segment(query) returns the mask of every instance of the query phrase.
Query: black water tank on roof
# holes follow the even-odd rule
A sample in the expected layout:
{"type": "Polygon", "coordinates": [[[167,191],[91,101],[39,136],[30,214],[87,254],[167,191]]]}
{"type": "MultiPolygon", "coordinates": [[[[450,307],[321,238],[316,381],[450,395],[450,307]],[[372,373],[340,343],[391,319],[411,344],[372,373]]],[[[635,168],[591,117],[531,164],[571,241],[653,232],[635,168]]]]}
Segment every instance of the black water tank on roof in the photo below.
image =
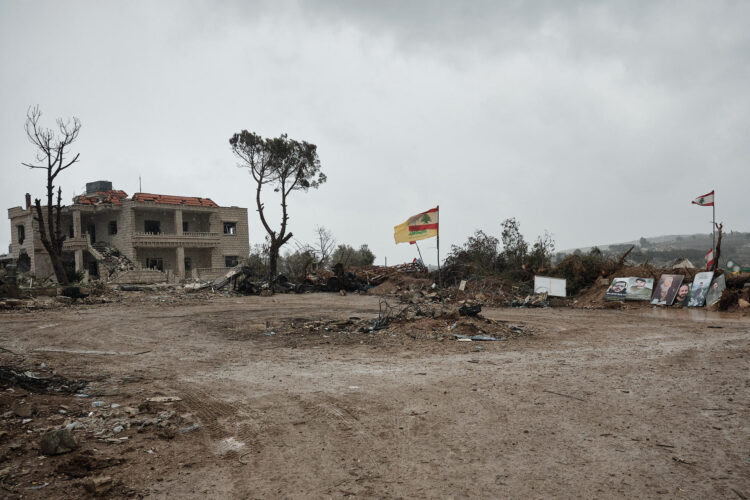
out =
{"type": "Polygon", "coordinates": [[[112,190],[112,182],[108,181],[100,180],[102,181],[97,181],[86,183],[86,194],[90,194],[95,193],[102,191],[107,191],[112,190]]]}

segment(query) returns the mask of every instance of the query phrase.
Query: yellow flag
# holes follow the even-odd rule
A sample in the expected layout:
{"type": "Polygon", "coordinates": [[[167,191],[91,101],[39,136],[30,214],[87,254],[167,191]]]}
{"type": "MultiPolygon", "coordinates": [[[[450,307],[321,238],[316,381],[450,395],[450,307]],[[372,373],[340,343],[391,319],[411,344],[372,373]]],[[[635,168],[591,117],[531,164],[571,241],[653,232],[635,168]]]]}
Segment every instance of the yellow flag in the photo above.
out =
{"type": "Polygon", "coordinates": [[[405,222],[394,227],[394,237],[396,244],[406,242],[413,242],[433,237],[438,235],[439,228],[438,223],[438,209],[437,207],[411,217],[405,222]]]}

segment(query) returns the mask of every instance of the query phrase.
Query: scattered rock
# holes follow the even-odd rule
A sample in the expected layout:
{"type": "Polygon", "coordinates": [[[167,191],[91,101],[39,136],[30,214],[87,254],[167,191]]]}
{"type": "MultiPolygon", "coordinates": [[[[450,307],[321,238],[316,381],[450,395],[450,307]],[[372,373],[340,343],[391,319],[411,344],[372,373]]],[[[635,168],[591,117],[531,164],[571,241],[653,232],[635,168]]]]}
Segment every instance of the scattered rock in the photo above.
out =
{"type": "Polygon", "coordinates": [[[70,430],[64,428],[48,432],[41,437],[40,444],[40,451],[45,455],[57,455],[70,452],[78,448],[78,443],[70,430]]]}
{"type": "Polygon", "coordinates": [[[24,418],[28,418],[32,416],[33,410],[31,405],[20,405],[14,408],[13,413],[18,417],[24,418]]]}
{"type": "Polygon", "coordinates": [[[740,298],[738,301],[739,307],[743,309],[745,308],[749,308],[750,306],[750,302],[744,299],[740,298]]]}
{"type": "Polygon", "coordinates": [[[179,397],[175,396],[159,396],[155,397],[147,398],[147,402],[156,403],[165,403],[178,402],[183,400],[179,397]]]}
{"type": "Polygon", "coordinates": [[[100,476],[98,477],[90,478],[84,482],[84,486],[86,490],[90,493],[94,495],[102,495],[106,493],[113,488],[113,482],[111,476],[100,476]]]}
{"type": "Polygon", "coordinates": [[[167,423],[165,422],[161,422],[158,427],[157,434],[160,438],[169,440],[173,439],[176,435],[177,431],[176,427],[172,424],[167,423]]]}
{"type": "Polygon", "coordinates": [[[177,429],[177,433],[180,434],[184,434],[192,432],[201,429],[201,425],[199,424],[195,423],[190,425],[181,427],[177,429]]]}
{"type": "Polygon", "coordinates": [[[132,417],[138,414],[138,409],[131,407],[123,407],[122,410],[124,412],[130,417],[132,417]]]}

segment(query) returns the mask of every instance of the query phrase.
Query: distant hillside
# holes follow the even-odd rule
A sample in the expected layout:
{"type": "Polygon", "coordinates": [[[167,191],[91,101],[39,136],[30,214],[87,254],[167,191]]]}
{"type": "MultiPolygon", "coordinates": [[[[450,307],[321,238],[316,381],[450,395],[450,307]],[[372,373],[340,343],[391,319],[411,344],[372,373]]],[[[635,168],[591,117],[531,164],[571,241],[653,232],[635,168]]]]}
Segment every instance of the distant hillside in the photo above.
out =
{"type": "MultiPolygon", "coordinates": [[[[668,266],[678,258],[686,257],[697,267],[702,267],[705,263],[704,257],[712,245],[712,234],[701,233],[689,235],[666,235],[643,238],[635,241],[603,245],[596,247],[606,254],[619,257],[623,254],[632,246],[636,247],[628,256],[628,261],[639,264],[647,261],[656,266],[668,266]]],[[[729,257],[743,265],[750,266],[750,233],[734,232],[728,232],[723,235],[721,251],[720,265],[724,265],[729,257]]],[[[577,252],[588,253],[594,247],[586,247],[559,252],[555,257],[556,263],[568,255],[577,252]]]]}

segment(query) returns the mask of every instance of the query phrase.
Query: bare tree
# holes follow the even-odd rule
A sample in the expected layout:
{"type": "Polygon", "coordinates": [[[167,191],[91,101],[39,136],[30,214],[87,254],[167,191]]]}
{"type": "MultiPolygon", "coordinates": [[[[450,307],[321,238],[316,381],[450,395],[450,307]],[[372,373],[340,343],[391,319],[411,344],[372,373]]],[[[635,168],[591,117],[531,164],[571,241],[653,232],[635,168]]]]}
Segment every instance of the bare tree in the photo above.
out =
{"type": "Polygon", "coordinates": [[[316,236],[316,241],[313,247],[315,253],[318,259],[318,265],[322,266],[326,266],[330,263],[330,259],[336,246],[336,240],[332,232],[323,226],[318,226],[315,228],[316,236]]]}
{"type": "Polygon", "coordinates": [[[287,231],[289,217],[287,208],[288,198],[293,191],[299,190],[306,191],[310,188],[317,188],[326,181],[326,176],[321,172],[316,145],[301,141],[290,139],[284,134],[277,138],[265,139],[254,133],[244,130],[230,137],[229,142],[233,152],[242,162],[241,167],[248,168],[256,185],[256,205],[262,224],[270,239],[269,250],[269,273],[272,280],[276,275],[280,248],[292,238],[292,233],[287,231]],[[264,212],[265,206],[261,198],[263,187],[268,184],[273,187],[274,192],[279,193],[282,213],[279,231],[272,230],[264,212]]]}
{"type": "Polygon", "coordinates": [[[61,226],[61,188],[58,187],[56,205],[53,206],[54,182],[58,175],[78,161],[80,154],[76,154],[72,159],[65,159],[70,154],[69,149],[72,143],[77,139],[81,126],[80,120],[74,116],[71,120],[56,119],[58,131],[42,127],[39,122],[42,114],[38,106],[28,108],[25,129],[28,138],[36,149],[36,163],[22,163],[26,168],[47,170],[47,192],[46,219],[43,215],[40,199],[35,199],[36,220],[38,224],[38,232],[42,243],[50,258],[57,281],[61,284],[68,284],[67,276],[62,261],[62,251],[64,237],[61,226]]]}

